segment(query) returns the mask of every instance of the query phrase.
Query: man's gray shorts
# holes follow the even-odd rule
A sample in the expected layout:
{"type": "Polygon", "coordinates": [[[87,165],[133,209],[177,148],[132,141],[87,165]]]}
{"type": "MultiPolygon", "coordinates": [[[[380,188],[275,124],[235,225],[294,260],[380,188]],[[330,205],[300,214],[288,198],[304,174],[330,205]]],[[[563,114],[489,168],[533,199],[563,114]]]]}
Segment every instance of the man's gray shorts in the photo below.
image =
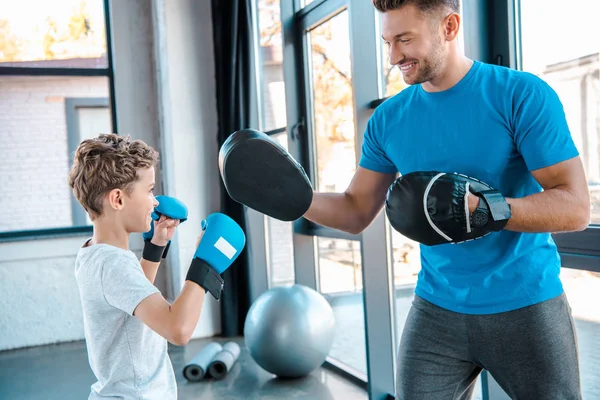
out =
{"type": "Polygon", "coordinates": [[[468,315],[445,310],[416,296],[409,312],[399,347],[396,389],[396,400],[441,400],[470,399],[474,388],[474,382],[483,369],[487,370],[512,399],[529,400],[561,400],[581,399],[579,365],[576,334],[568,302],[564,293],[556,297],[538,304],[508,312],[488,315],[468,315]]]}

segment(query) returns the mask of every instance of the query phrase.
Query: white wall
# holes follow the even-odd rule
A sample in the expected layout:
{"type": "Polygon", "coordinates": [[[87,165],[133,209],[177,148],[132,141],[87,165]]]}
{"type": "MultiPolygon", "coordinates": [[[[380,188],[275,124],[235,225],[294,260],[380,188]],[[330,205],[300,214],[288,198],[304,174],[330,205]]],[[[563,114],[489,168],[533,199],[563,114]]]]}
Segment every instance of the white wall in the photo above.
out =
{"type": "MultiPolygon", "coordinates": [[[[211,11],[210,1],[182,0],[175,2],[158,0],[157,4],[164,4],[164,8],[157,8],[157,14],[163,11],[167,29],[161,35],[166,48],[166,63],[162,65],[164,84],[169,90],[165,93],[164,116],[171,123],[165,125],[172,139],[167,144],[170,170],[168,192],[186,203],[189,208],[189,220],[179,226],[179,265],[173,264],[174,287],[176,292],[182,287],[189,264],[195,251],[195,240],[200,233],[201,220],[211,213],[219,211],[220,206],[217,131],[218,125],[211,11]]],[[[219,304],[208,294],[194,337],[209,336],[220,332],[219,304]]]]}
{"type": "MultiPolygon", "coordinates": [[[[81,304],[73,271],[74,267],[74,256],[87,237],[82,236],[66,238],[0,243],[0,333],[0,351],[10,349],[70,341],[82,340],[84,335],[81,304]]],[[[130,244],[130,249],[140,256],[142,241],[134,237],[130,244]]]]}
{"type": "MultiPolygon", "coordinates": [[[[186,203],[190,212],[190,219],[182,225],[171,247],[169,262],[163,263],[162,272],[166,287],[158,285],[166,296],[180,290],[190,261],[196,236],[200,233],[200,220],[211,212],[218,211],[219,199],[216,136],[217,123],[210,2],[181,1],[169,3],[162,17],[167,26],[156,26],[153,21],[162,19],[154,12],[163,9],[163,0],[139,0],[113,1],[112,8],[117,114],[120,133],[144,140],[159,149],[166,168],[157,178],[157,184],[164,180],[165,193],[177,197],[186,203]],[[166,47],[156,46],[159,54],[155,54],[155,35],[162,35],[166,47]],[[168,270],[174,276],[165,276],[168,270]]],[[[76,252],[88,235],[74,235],[66,238],[50,238],[0,243],[0,350],[84,339],[79,296],[73,273],[76,252]]],[[[210,298],[205,305],[195,337],[218,334],[220,326],[218,304],[210,298]]],[[[141,244],[139,235],[133,235],[130,248],[139,255],[141,244]]],[[[63,212],[71,213],[68,204],[63,212]]]]}

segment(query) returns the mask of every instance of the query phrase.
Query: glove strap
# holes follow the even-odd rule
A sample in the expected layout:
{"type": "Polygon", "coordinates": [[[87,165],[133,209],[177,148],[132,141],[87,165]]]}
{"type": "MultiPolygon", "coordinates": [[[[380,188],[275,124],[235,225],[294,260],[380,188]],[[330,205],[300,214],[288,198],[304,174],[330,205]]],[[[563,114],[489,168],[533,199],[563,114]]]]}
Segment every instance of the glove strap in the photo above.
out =
{"type": "Polygon", "coordinates": [[[160,262],[162,257],[163,259],[165,254],[166,256],[165,246],[158,246],[152,243],[150,239],[146,239],[148,240],[144,240],[144,246],[142,256],[145,259],[152,262],[160,262]]]}
{"type": "Polygon", "coordinates": [[[503,195],[497,190],[485,190],[478,193],[480,198],[484,200],[490,213],[491,218],[485,228],[494,231],[499,231],[503,229],[512,215],[510,206],[506,201],[503,195]]]}
{"type": "Polygon", "coordinates": [[[192,261],[186,277],[186,279],[195,282],[208,292],[217,300],[219,300],[224,284],[223,278],[212,268],[204,261],[198,258],[194,258],[192,261]]]}

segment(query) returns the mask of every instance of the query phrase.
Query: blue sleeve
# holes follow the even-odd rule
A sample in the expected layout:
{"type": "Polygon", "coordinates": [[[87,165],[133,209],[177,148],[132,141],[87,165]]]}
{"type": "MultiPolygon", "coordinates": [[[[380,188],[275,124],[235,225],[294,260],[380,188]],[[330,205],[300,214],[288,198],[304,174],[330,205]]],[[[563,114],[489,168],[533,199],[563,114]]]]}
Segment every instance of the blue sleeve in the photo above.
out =
{"type": "Polygon", "coordinates": [[[529,90],[522,91],[520,102],[517,102],[514,118],[514,137],[517,149],[524,159],[527,166],[530,171],[546,167],[569,159],[579,155],[571,135],[567,122],[563,106],[556,92],[544,81],[536,77],[536,81],[529,90]]]}
{"type": "Polygon", "coordinates": [[[397,173],[397,168],[391,160],[387,156],[384,149],[381,144],[381,136],[383,132],[381,125],[381,121],[376,112],[371,117],[368,122],[363,141],[361,158],[359,164],[360,167],[382,173],[397,173]]]}

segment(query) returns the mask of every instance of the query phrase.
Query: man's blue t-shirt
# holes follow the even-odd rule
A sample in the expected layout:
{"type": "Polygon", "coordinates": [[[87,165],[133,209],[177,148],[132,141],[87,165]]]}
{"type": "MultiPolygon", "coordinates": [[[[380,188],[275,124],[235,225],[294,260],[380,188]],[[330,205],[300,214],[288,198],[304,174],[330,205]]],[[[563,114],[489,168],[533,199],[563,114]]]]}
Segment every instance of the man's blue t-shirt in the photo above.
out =
{"type": "MultiPolygon", "coordinates": [[[[543,190],[530,172],[577,156],[578,152],[571,137],[562,105],[556,93],[542,80],[533,74],[475,61],[466,76],[452,88],[439,92],[426,92],[421,85],[412,85],[386,101],[375,110],[366,129],[359,166],[376,172],[405,174],[415,171],[457,172],[482,180],[498,190],[506,197],[520,198],[543,190]]],[[[508,311],[540,302],[558,295],[564,291],[559,277],[560,260],[555,243],[549,233],[522,233],[504,230],[470,242],[432,246],[421,245],[421,267],[415,294],[441,307],[458,312],[472,314],[487,314],[508,311]]]]}

